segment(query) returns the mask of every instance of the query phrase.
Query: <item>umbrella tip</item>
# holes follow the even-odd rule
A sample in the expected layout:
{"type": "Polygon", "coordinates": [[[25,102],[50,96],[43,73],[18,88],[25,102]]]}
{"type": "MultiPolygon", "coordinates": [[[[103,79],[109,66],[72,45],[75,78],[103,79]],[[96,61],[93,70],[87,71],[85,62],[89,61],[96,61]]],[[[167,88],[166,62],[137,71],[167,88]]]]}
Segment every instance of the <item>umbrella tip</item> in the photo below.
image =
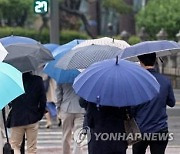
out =
{"type": "Polygon", "coordinates": [[[118,65],[118,56],[116,56],[116,65],[118,65]]]}
{"type": "Polygon", "coordinates": [[[98,104],[100,101],[100,96],[98,94],[97,99],[96,97],[98,104]]]}

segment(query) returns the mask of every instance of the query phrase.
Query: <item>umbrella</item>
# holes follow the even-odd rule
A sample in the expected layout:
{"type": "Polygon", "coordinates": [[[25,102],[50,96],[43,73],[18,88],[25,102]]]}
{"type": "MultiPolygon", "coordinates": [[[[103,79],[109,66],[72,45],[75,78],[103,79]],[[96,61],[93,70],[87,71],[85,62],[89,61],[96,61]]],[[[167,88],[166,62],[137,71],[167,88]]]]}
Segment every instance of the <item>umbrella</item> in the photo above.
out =
{"type": "Polygon", "coordinates": [[[20,95],[24,93],[24,89],[23,85],[22,76],[21,72],[17,70],[17,69],[10,65],[2,62],[0,62],[0,95],[0,109],[1,109],[14,99],[20,95]]]}
{"type": "Polygon", "coordinates": [[[39,43],[35,44],[21,44],[17,43],[19,44],[12,44],[5,47],[7,50],[9,54],[7,56],[4,60],[4,62],[6,62],[12,65],[18,69],[22,72],[25,72],[35,70],[39,67],[43,65],[49,61],[54,59],[53,56],[49,50],[44,47],[44,46],[39,43]]]}
{"type": "Polygon", "coordinates": [[[52,43],[47,43],[49,44],[44,44],[44,47],[51,51],[52,53],[57,47],[61,46],[60,45],[52,43]]]}
{"type": "Polygon", "coordinates": [[[160,86],[156,79],[146,70],[140,66],[132,62],[124,60],[119,61],[114,59],[109,59],[99,62],[95,63],[89,67],[76,77],[74,82],[73,87],[78,95],[88,101],[93,102],[99,105],[120,107],[127,106],[132,106],[140,104],[146,102],[154,97],[158,94],[160,86]]]}
{"type": "Polygon", "coordinates": [[[103,37],[103,38],[94,39],[90,39],[85,41],[82,43],[81,43],[73,48],[74,49],[78,49],[76,48],[88,46],[93,44],[98,45],[103,45],[101,46],[106,45],[107,45],[119,48],[119,49],[123,49],[129,46],[130,46],[127,42],[123,40],[119,40],[112,38],[107,37],[103,37]]]}
{"type": "Polygon", "coordinates": [[[73,50],[72,50],[62,57],[58,62],[56,66],[63,69],[76,69],[74,68],[81,69],[86,68],[90,65],[96,62],[101,61],[107,59],[113,58],[120,54],[121,54],[121,50],[117,47],[115,47],[107,45],[89,45],[91,46],[80,47],[73,50]]]}
{"type": "Polygon", "coordinates": [[[0,44],[0,62],[2,62],[7,55],[9,53],[7,51],[1,43],[0,44]]]}
{"type": "Polygon", "coordinates": [[[5,46],[12,44],[22,43],[29,44],[34,44],[39,43],[35,40],[27,37],[20,36],[16,36],[13,35],[6,37],[0,39],[0,42],[5,46]]]}
{"type": "Polygon", "coordinates": [[[173,41],[163,40],[158,40],[156,41],[147,41],[141,42],[132,46],[128,47],[123,50],[123,52],[120,57],[122,58],[120,59],[126,59],[134,61],[138,61],[137,56],[140,55],[146,54],[154,52],[156,52],[157,57],[159,57],[171,55],[176,53],[180,51],[180,46],[177,42],[173,41]]]}
{"type": "Polygon", "coordinates": [[[76,68],[78,69],[82,69],[87,67],[93,63],[107,59],[114,58],[117,54],[121,54],[121,49],[123,49],[131,45],[128,44],[128,43],[122,40],[118,40],[106,37],[102,37],[104,38],[86,40],[73,48],[72,51],[67,54],[61,58],[58,62],[56,66],[63,69],[72,69],[76,68]]]}
{"type": "Polygon", "coordinates": [[[44,71],[46,74],[56,80],[57,83],[73,83],[74,80],[76,76],[80,73],[79,71],[75,69],[69,70],[65,70],[55,67],[55,66],[59,59],[67,53],[75,46],[79,43],[83,41],[81,40],[74,40],[66,44],[62,45],[55,49],[52,53],[54,57],[55,60],[50,62],[45,66],[44,71]]]}

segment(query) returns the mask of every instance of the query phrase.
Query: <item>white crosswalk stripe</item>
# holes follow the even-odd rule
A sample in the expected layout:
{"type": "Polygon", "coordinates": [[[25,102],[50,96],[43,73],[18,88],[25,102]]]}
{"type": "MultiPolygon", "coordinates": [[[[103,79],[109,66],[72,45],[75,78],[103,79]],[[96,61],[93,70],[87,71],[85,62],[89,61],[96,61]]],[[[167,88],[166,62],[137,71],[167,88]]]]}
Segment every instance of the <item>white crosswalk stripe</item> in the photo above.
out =
{"type": "Polygon", "coordinates": [[[44,119],[43,118],[40,122],[38,135],[37,146],[38,149],[45,148],[60,147],[62,144],[62,134],[61,127],[59,127],[53,120],[53,124],[52,127],[48,128],[45,127],[45,123],[46,124],[44,119]]]}

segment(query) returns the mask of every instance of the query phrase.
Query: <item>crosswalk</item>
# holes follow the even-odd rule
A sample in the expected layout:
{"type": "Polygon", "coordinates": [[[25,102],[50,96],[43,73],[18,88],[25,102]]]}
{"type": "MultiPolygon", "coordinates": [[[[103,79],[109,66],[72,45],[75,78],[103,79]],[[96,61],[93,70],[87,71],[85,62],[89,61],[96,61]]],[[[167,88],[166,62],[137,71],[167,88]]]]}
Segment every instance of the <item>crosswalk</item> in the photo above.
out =
{"type": "MultiPolygon", "coordinates": [[[[38,153],[36,154],[62,154],[62,131],[61,127],[58,127],[58,126],[55,122],[52,127],[48,129],[46,127],[45,129],[45,124],[46,124],[44,119],[43,118],[40,122],[40,124],[38,136],[38,145],[37,143],[38,153]]],[[[179,143],[180,134],[179,131],[179,117],[169,117],[169,129],[173,132],[175,136],[175,140],[173,142],[169,142],[166,152],[166,154],[170,154],[175,153],[179,154],[180,150],[180,148],[177,143],[179,143]]],[[[127,154],[132,154],[132,148],[130,145],[129,148],[127,150],[127,154]]],[[[84,147],[83,148],[83,154],[87,154],[87,146],[86,146],[84,147]]],[[[150,151],[148,147],[147,152],[147,154],[150,154],[150,151]]],[[[73,138],[72,140],[72,146],[73,144],[73,138]]]]}
{"type": "MultiPolygon", "coordinates": [[[[45,119],[42,119],[40,122],[38,135],[37,144],[38,154],[43,153],[43,154],[48,153],[46,154],[54,153],[52,154],[61,153],[62,151],[62,128],[58,126],[56,122],[54,120],[52,127],[48,128],[48,129],[45,127],[46,123],[45,124],[45,119]]],[[[83,154],[87,154],[87,146],[86,146],[82,148],[83,150],[83,154]]],[[[73,145],[73,138],[72,139],[72,143],[71,145],[73,145]]],[[[74,146],[70,147],[72,148],[74,146]]]]}
{"type": "Polygon", "coordinates": [[[52,127],[48,128],[48,129],[45,127],[46,123],[45,124],[45,119],[42,119],[40,122],[38,136],[37,143],[37,147],[38,149],[49,148],[60,147],[62,143],[62,132],[61,127],[59,127],[53,120],[53,124],[52,127]]]}

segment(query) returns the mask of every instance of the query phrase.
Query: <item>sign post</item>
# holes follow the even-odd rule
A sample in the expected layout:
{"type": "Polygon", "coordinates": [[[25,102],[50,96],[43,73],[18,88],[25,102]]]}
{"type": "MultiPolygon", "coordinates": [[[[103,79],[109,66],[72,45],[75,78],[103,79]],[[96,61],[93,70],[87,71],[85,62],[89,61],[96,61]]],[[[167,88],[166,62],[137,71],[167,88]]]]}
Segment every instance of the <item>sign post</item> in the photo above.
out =
{"type": "Polygon", "coordinates": [[[50,15],[50,43],[54,43],[59,44],[59,4],[58,0],[51,0],[50,15]]]}

